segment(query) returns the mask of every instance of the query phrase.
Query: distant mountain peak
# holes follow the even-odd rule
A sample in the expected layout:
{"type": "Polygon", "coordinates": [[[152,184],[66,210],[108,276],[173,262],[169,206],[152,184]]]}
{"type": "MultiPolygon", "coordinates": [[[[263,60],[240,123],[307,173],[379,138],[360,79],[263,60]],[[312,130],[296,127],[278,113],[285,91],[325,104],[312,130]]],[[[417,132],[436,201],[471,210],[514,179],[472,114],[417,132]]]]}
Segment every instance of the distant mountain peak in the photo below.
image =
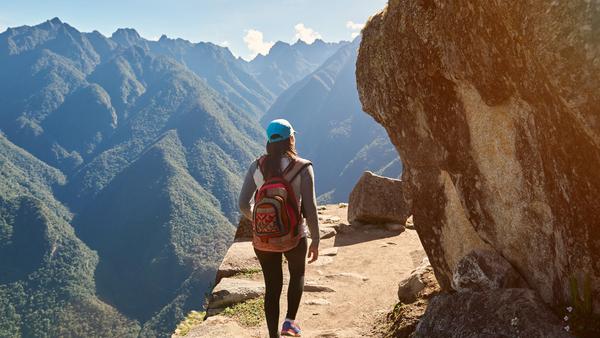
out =
{"type": "Polygon", "coordinates": [[[323,45],[327,44],[325,41],[319,38],[317,39],[316,39],[311,43],[309,43],[303,40],[299,39],[291,46],[312,46],[323,45]]]}
{"type": "Polygon", "coordinates": [[[290,47],[291,45],[288,43],[282,41],[278,41],[271,47],[271,51],[270,49],[269,53],[273,50],[290,47]]]}
{"type": "Polygon", "coordinates": [[[111,36],[111,38],[116,39],[114,38],[125,37],[129,37],[129,38],[133,37],[139,39],[141,39],[141,37],[137,31],[135,29],[131,28],[118,28],[111,36]]]}
{"type": "Polygon", "coordinates": [[[130,47],[136,45],[147,47],[146,40],[142,38],[136,30],[132,28],[119,28],[111,35],[111,39],[115,42],[124,47],[130,47]]]}
{"type": "Polygon", "coordinates": [[[292,49],[292,45],[288,43],[281,41],[277,41],[269,50],[266,54],[259,53],[254,59],[249,62],[256,62],[259,60],[277,55],[283,54],[292,49]]]}
{"type": "Polygon", "coordinates": [[[172,43],[177,44],[194,45],[190,41],[182,38],[171,38],[166,35],[167,34],[162,34],[158,41],[160,43],[172,43]]]}
{"type": "Polygon", "coordinates": [[[55,17],[50,20],[47,20],[51,23],[57,25],[61,25],[63,22],[57,17],[55,17]]]}
{"type": "Polygon", "coordinates": [[[296,45],[308,45],[308,43],[300,39],[299,39],[293,44],[296,45]]]}
{"type": "MultiPolygon", "coordinates": [[[[51,19],[39,24],[34,26],[34,28],[36,28],[44,30],[56,30],[66,25],[66,23],[64,23],[57,17],[55,17],[51,19]]],[[[28,29],[30,27],[28,26],[21,26],[28,29]]]]}

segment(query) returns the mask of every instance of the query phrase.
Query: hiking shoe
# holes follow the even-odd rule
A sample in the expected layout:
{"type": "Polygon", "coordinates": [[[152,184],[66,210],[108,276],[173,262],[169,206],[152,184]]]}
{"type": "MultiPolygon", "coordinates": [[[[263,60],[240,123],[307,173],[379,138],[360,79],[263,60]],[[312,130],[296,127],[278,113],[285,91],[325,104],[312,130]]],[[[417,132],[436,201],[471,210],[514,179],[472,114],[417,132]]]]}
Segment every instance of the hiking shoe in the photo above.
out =
{"type": "Polygon", "coordinates": [[[284,336],[301,337],[301,330],[298,324],[294,321],[290,321],[286,320],[283,324],[282,328],[281,333],[284,336]]]}

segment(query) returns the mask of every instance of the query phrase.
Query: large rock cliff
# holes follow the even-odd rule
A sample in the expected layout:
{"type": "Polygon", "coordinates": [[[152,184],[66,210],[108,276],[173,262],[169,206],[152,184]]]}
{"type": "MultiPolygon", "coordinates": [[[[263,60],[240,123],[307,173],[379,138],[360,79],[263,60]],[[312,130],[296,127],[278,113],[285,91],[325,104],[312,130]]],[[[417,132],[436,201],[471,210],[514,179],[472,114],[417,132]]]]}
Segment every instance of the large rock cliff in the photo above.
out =
{"type": "Polygon", "coordinates": [[[600,9],[597,1],[566,2],[537,0],[524,2],[480,1],[463,2],[426,0],[414,1],[390,0],[387,9],[373,17],[364,30],[357,66],[357,78],[363,108],[386,128],[406,167],[403,179],[409,193],[403,197],[413,203],[414,222],[441,285],[450,289],[452,273],[460,259],[474,249],[494,249],[513,265],[546,302],[557,304],[570,301],[569,280],[575,280],[579,286],[591,284],[595,312],[600,312],[600,105],[600,9]]]}

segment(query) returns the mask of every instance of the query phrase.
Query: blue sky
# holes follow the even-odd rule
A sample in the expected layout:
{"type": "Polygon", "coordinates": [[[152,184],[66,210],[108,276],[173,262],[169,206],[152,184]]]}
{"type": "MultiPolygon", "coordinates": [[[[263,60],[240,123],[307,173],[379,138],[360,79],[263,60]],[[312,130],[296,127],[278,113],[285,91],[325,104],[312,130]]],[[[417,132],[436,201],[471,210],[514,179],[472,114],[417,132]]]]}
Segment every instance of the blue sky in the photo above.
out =
{"type": "Polygon", "coordinates": [[[52,18],[57,17],[84,32],[96,30],[108,36],[118,28],[125,27],[135,28],[144,38],[157,39],[163,34],[172,37],[180,37],[194,42],[208,41],[227,46],[237,55],[248,58],[268,49],[271,43],[279,40],[291,43],[300,37],[310,43],[315,38],[321,37],[326,41],[350,40],[358,32],[360,27],[371,15],[385,7],[386,0],[169,0],[32,0],[0,0],[0,32],[9,27],[37,24],[52,18]]]}

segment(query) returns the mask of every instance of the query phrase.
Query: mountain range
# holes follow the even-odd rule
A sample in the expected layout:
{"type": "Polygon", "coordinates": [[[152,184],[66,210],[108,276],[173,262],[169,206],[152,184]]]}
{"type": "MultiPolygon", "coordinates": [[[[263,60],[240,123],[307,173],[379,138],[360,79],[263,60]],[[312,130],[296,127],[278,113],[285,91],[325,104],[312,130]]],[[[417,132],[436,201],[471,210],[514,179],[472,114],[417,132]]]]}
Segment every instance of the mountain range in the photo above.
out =
{"type": "Polygon", "coordinates": [[[316,171],[316,189],[320,203],[342,202],[347,200],[350,192],[362,173],[367,169],[386,176],[399,177],[402,170],[402,164],[384,129],[362,110],[356,87],[355,66],[361,38],[357,38],[353,42],[342,46],[316,70],[284,91],[278,98],[262,119],[261,123],[264,127],[273,119],[280,117],[288,119],[299,133],[297,139],[299,153],[312,160],[316,171]]]}
{"type": "Polygon", "coordinates": [[[302,156],[314,158],[322,200],[345,200],[355,177],[365,168],[398,174],[397,156],[379,128],[360,111],[353,70],[358,42],[276,43],[268,54],[248,62],[236,57],[226,48],[210,43],[196,43],[164,36],[157,41],[145,40],[134,29],[119,29],[109,38],[97,32],[83,33],[56,18],[38,25],[10,28],[0,34],[0,227],[0,336],[48,337],[61,336],[169,336],[175,325],[189,310],[201,307],[204,295],[211,287],[216,269],[232,239],[238,219],[237,197],[246,166],[264,150],[262,122],[273,116],[290,118],[307,136],[299,145],[302,156]],[[327,142],[344,142],[350,146],[329,162],[325,152],[339,151],[327,142]],[[314,106],[295,107],[303,98],[314,106]],[[317,129],[317,123],[337,128],[317,129]]]}
{"type": "Polygon", "coordinates": [[[327,43],[320,39],[317,39],[310,45],[299,39],[294,45],[279,41],[274,44],[267,55],[260,54],[246,65],[246,69],[267,87],[275,96],[279,95],[289,87],[309,74],[317,68],[338,50],[342,46],[349,43],[344,41],[337,43],[327,43]]]}

